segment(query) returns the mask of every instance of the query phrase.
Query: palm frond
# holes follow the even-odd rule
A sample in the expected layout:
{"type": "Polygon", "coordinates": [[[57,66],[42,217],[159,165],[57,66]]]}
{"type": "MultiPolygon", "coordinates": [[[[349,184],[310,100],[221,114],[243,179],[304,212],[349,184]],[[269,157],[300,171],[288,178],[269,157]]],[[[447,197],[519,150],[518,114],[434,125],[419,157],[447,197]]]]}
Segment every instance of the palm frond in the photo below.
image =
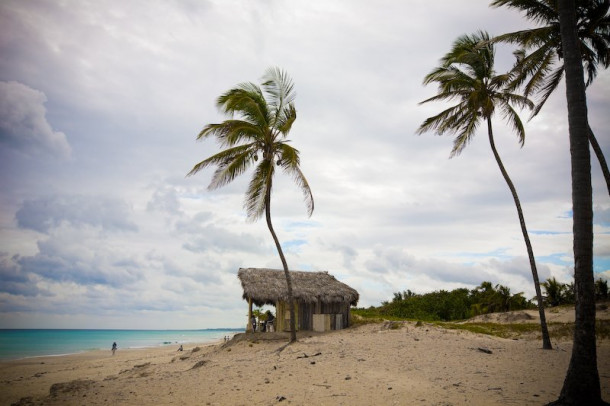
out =
{"type": "Polygon", "coordinates": [[[211,136],[215,137],[222,147],[230,147],[245,141],[250,141],[260,139],[263,135],[259,127],[243,120],[227,120],[218,124],[209,124],[199,133],[197,140],[205,139],[211,136]]]}
{"type": "Polygon", "coordinates": [[[538,23],[542,24],[553,19],[559,20],[556,7],[556,0],[493,0],[490,5],[493,7],[506,7],[515,9],[522,12],[526,15],[526,18],[538,23]]]}
{"type": "Polygon", "coordinates": [[[273,67],[267,69],[263,78],[262,86],[267,94],[270,96],[267,102],[270,108],[273,111],[271,127],[276,127],[276,123],[285,107],[293,103],[296,96],[294,89],[294,85],[291,79],[286,72],[277,67],[273,67]]]}
{"type": "Polygon", "coordinates": [[[543,27],[539,27],[502,34],[497,36],[490,40],[491,43],[501,43],[517,44],[522,46],[527,49],[543,46],[550,47],[554,47],[561,46],[561,43],[555,43],[561,40],[555,36],[555,26],[543,26],[543,27]]]}
{"type": "Polygon", "coordinates": [[[300,169],[299,165],[300,165],[299,151],[296,149],[285,143],[280,143],[277,148],[281,156],[280,165],[285,173],[291,176],[296,184],[302,191],[307,210],[308,216],[312,215],[314,208],[314,202],[311,190],[307,180],[300,169]]]}
{"type": "Polygon", "coordinates": [[[212,166],[217,166],[208,189],[213,190],[225,185],[229,183],[246,170],[252,162],[255,151],[255,144],[247,144],[224,150],[196,164],[186,176],[191,176],[205,168],[212,166]]]}
{"type": "Polygon", "coordinates": [[[227,162],[218,166],[214,173],[210,184],[208,187],[209,190],[215,190],[232,182],[235,178],[244,173],[253,161],[253,145],[245,145],[236,148],[242,150],[242,151],[231,156],[227,162]]]}
{"type": "Polygon", "coordinates": [[[242,83],[237,88],[231,89],[219,97],[217,101],[218,108],[224,113],[233,116],[238,113],[245,120],[255,125],[263,127],[268,124],[268,110],[267,103],[260,88],[254,84],[250,83],[242,83]]]}
{"type": "Polygon", "coordinates": [[[463,124],[460,126],[460,130],[454,140],[454,145],[452,150],[450,154],[450,159],[460,154],[463,150],[470,142],[474,136],[477,128],[480,122],[479,116],[474,115],[470,115],[468,116],[464,116],[463,124]]]}
{"type": "Polygon", "coordinates": [[[292,103],[287,106],[285,106],[283,110],[279,114],[276,126],[279,132],[285,137],[290,132],[291,128],[297,117],[296,108],[292,103]]]}
{"type": "Polygon", "coordinates": [[[557,61],[557,55],[554,51],[547,48],[540,48],[523,60],[523,70],[524,78],[530,77],[524,88],[524,93],[527,96],[537,93],[544,85],[546,79],[557,61]]]}
{"type": "Polygon", "coordinates": [[[297,186],[301,189],[309,218],[313,214],[314,208],[314,200],[312,192],[308,182],[301,170],[298,166],[293,167],[285,167],[283,168],[286,173],[292,176],[293,179],[297,186]]]}
{"type": "Polygon", "coordinates": [[[266,205],[266,196],[272,185],[272,181],[274,173],[274,165],[272,161],[268,159],[264,159],[257,166],[249,184],[246,194],[244,205],[247,215],[247,220],[253,222],[259,219],[264,214],[266,205]]]}
{"type": "Polygon", "coordinates": [[[459,131],[459,129],[467,119],[467,116],[472,113],[465,102],[462,102],[443,111],[436,115],[426,119],[416,132],[418,134],[422,134],[429,131],[433,131],[439,135],[442,135],[446,132],[454,132],[459,131]]]}
{"type": "Polygon", "coordinates": [[[532,117],[536,116],[540,111],[550,96],[558,86],[563,77],[564,71],[563,63],[549,76],[544,80],[543,85],[539,91],[542,95],[540,100],[537,105],[534,109],[532,113],[532,117]]]}
{"type": "Polygon", "coordinates": [[[505,101],[500,103],[502,114],[504,118],[507,123],[517,135],[519,142],[521,147],[523,147],[525,140],[525,130],[522,121],[517,113],[508,101],[505,101]]]}

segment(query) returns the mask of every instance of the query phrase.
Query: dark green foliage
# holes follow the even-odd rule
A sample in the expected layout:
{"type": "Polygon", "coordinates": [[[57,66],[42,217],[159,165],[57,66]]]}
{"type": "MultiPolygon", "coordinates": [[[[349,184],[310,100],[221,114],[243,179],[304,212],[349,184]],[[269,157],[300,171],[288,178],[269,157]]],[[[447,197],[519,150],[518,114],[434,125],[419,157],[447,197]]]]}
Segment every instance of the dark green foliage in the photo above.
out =
{"type": "MultiPolygon", "coordinates": [[[[509,288],[499,284],[494,286],[491,282],[485,281],[472,290],[461,288],[451,291],[441,290],[423,294],[417,294],[409,290],[393,293],[393,301],[383,301],[380,307],[359,308],[353,309],[353,313],[367,319],[403,320],[407,319],[431,321],[445,321],[462,320],[483,314],[536,308],[535,303],[525,298],[522,291],[512,295],[509,288]]],[[[574,283],[561,283],[554,278],[550,278],[540,284],[545,290],[544,302],[545,306],[569,305],[575,303],[574,283]]],[[[609,293],[607,281],[600,278],[595,282],[596,294],[596,300],[608,300],[609,293]]]]}
{"type": "Polygon", "coordinates": [[[599,279],[595,281],[595,299],[599,301],[603,300],[607,300],[609,295],[608,289],[608,285],[607,281],[600,278],[599,279]]]}
{"type": "MultiPolygon", "coordinates": [[[[575,289],[574,282],[568,283],[568,284],[559,282],[554,277],[548,279],[540,285],[545,289],[544,304],[547,306],[553,307],[555,306],[571,304],[575,304],[575,289]]],[[[599,301],[608,300],[608,292],[607,281],[600,278],[595,283],[595,299],[599,301]]]]}
{"type": "Polygon", "coordinates": [[[424,294],[415,294],[409,290],[395,293],[392,302],[383,302],[379,308],[371,307],[367,309],[353,309],[354,314],[367,318],[383,317],[389,319],[413,319],[429,321],[443,321],[462,320],[476,315],[494,312],[535,308],[533,304],[524,298],[522,293],[511,294],[509,288],[501,285],[494,286],[489,282],[484,282],[479,286],[472,290],[461,288],[450,291],[442,290],[424,294]]]}

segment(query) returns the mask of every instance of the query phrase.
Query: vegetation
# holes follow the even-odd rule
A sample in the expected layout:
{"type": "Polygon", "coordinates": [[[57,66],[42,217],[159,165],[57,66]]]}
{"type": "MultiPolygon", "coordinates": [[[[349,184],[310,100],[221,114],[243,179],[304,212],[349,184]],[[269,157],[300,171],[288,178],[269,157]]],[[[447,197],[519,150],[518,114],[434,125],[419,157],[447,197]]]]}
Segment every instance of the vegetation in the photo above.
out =
{"type": "Polygon", "coordinates": [[[520,108],[533,108],[534,104],[525,96],[515,93],[511,84],[514,78],[515,71],[503,74],[497,74],[494,69],[495,57],[495,48],[486,32],[480,31],[475,34],[461,36],[455,41],[451,50],[441,60],[441,64],[425,77],[424,84],[437,83],[439,87],[437,95],[422,102],[458,100],[456,104],[438,114],[425,120],[418,130],[420,134],[431,130],[440,135],[447,133],[456,134],[451,157],[460,154],[474,136],[482,120],[486,125],[490,146],[497,164],[514,200],[529,260],[538,302],[543,345],[544,349],[552,349],[547,327],[535,259],[520,201],[516,189],[503,164],[495,145],[491,118],[498,112],[516,133],[522,146],[525,140],[525,132],[522,121],[513,106],[520,108]]]}
{"type": "Polygon", "coordinates": [[[276,166],[292,177],[303,193],[309,216],[313,213],[314,205],[313,197],[308,183],[300,168],[299,151],[288,144],[287,137],[296,118],[295,97],[292,81],[286,73],[277,68],[269,68],[263,78],[262,88],[253,83],[243,83],[221,95],[217,101],[218,108],[232,118],[218,124],[208,124],[199,134],[197,139],[202,140],[212,136],[226,149],[196,164],[186,176],[191,176],[207,167],[216,166],[215,171],[208,189],[213,190],[228,184],[252,166],[256,166],[247,191],[244,206],[247,211],[248,220],[255,221],[265,214],[267,225],[274,241],[284,269],[287,285],[290,314],[291,342],[296,341],[296,331],[291,276],[282,248],[271,221],[271,193],[276,166]],[[240,119],[234,119],[233,115],[238,115],[240,119]]]}
{"type": "MultiPolygon", "coordinates": [[[[472,323],[438,323],[443,327],[449,329],[466,330],[474,333],[490,335],[506,338],[516,338],[535,334],[539,331],[537,324],[529,323],[508,323],[504,324],[496,323],[472,323]]],[[[574,333],[574,323],[549,323],[549,327],[550,335],[555,339],[568,339],[572,337],[574,333]]],[[[610,321],[606,320],[596,320],[596,334],[599,339],[606,339],[610,338],[610,321]]]]}
{"type": "Polygon", "coordinates": [[[575,300],[574,287],[574,283],[566,284],[559,282],[553,277],[540,284],[545,290],[544,302],[546,306],[558,306],[564,304],[574,304],[575,300]]]}
{"type": "MultiPolygon", "coordinates": [[[[522,292],[513,294],[508,287],[498,284],[494,286],[491,282],[485,281],[473,289],[459,288],[451,291],[441,290],[423,294],[418,294],[408,290],[393,293],[392,301],[383,301],[379,307],[359,308],[352,309],[352,314],[356,316],[357,321],[378,321],[421,320],[429,322],[437,321],[448,322],[467,319],[478,315],[519,310],[529,310],[536,309],[535,298],[529,300],[524,297],[522,292]]],[[[561,283],[553,277],[540,284],[545,290],[543,300],[545,307],[553,307],[565,305],[571,305],[575,304],[574,283],[561,283]]],[[[596,300],[602,302],[608,300],[609,294],[608,284],[606,280],[600,278],[595,282],[596,294],[596,300]]]]}
{"type": "Polygon", "coordinates": [[[510,288],[498,284],[494,287],[491,282],[484,282],[474,289],[459,288],[451,291],[441,290],[423,294],[416,294],[410,291],[396,292],[391,302],[383,302],[380,307],[361,308],[352,310],[354,314],[369,319],[403,320],[408,319],[430,321],[446,321],[463,320],[477,315],[495,312],[528,309],[536,309],[535,304],[525,298],[522,292],[511,294],[510,288]]]}

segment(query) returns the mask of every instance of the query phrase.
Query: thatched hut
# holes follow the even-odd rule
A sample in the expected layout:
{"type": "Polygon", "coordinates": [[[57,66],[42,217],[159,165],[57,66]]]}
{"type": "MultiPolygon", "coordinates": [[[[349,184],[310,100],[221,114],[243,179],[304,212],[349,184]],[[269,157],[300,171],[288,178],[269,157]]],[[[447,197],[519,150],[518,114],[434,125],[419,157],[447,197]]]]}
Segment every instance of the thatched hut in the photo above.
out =
{"type": "MultiPolygon", "coordinates": [[[[350,305],[356,305],[360,297],[356,290],[337,280],[327,272],[317,272],[289,271],[292,278],[293,296],[295,303],[296,330],[323,331],[341,329],[350,326],[350,305]]],[[[243,298],[249,302],[249,320],[252,313],[252,303],[257,306],[272,305],[276,307],[276,313],[275,330],[280,331],[288,331],[290,327],[290,316],[288,302],[288,293],[284,270],[279,270],[256,268],[239,268],[238,276],[243,288],[243,298]]]]}

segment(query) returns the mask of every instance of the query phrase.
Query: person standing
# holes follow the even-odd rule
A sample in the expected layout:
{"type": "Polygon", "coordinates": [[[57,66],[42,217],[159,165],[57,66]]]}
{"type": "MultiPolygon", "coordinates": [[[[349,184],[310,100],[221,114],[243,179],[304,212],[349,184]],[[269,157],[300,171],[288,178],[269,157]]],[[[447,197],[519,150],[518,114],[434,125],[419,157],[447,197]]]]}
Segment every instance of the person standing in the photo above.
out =
{"type": "Polygon", "coordinates": [[[117,345],[115,341],[112,346],[112,355],[114,356],[117,349],[117,345]]]}

